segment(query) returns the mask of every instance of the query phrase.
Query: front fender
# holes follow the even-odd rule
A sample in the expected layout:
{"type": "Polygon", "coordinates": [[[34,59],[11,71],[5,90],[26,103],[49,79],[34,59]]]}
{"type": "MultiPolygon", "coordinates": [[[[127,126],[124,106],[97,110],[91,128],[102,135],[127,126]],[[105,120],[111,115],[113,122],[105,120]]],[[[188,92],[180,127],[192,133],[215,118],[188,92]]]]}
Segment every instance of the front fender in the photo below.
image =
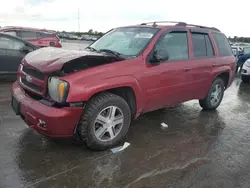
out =
{"type": "Polygon", "coordinates": [[[147,100],[146,99],[146,92],[143,92],[139,84],[139,83],[135,77],[129,75],[123,76],[108,78],[101,80],[91,82],[87,83],[79,83],[81,82],[73,83],[71,84],[71,88],[68,94],[67,102],[72,102],[87,101],[94,95],[100,92],[111,89],[121,87],[131,87],[133,90],[136,98],[136,102],[137,112],[140,112],[143,108],[143,101],[147,100]]]}

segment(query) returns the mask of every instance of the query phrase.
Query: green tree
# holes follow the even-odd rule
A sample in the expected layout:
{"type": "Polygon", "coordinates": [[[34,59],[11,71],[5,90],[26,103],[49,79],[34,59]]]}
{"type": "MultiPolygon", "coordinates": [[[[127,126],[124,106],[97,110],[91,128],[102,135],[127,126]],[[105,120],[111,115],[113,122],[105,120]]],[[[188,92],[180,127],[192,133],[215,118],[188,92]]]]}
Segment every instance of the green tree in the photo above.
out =
{"type": "Polygon", "coordinates": [[[91,29],[87,32],[90,34],[93,34],[93,29],[91,29]]]}

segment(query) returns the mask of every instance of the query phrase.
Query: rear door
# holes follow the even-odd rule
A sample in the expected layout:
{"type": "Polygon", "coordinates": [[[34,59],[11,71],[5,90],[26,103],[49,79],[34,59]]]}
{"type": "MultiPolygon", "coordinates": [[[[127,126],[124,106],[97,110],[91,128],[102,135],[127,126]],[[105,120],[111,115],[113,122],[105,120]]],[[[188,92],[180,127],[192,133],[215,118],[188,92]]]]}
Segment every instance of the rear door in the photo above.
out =
{"type": "Polygon", "coordinates": [[[207,32],[203,30],[202,31],[195,29],[191,29],[190,32],[190,38],[192,42],[192,51],[193,51],[191,59],[193,59],[189,62],[190,68],[190,72],[192,79],[192,83],[194,83],[190,85],[191,99],[203,99],[208,91],[210,87],[212,78],[212,68],[216,61],[215,60],[215,53],[211,40],[208,30],[207,32]]]}

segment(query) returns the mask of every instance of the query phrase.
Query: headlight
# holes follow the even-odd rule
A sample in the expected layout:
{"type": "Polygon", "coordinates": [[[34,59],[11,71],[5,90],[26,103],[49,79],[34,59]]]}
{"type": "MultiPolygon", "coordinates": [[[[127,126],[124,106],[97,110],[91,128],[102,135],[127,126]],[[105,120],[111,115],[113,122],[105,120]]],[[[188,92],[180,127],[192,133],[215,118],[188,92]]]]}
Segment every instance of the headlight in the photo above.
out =
{"type": "Polygon", "coordinates": [[[69,88],[69,84],[65,81],[59,79],[55,77],[50,77],[48,80],[48,92],[51,98],[57,102],[62,102],[66,101],[67,96],[68,94],[69,88]]]}
{"type": "Polygon", "coordinates": [[[245,61],[244,65],[248,67],[250,67],[250,59],[249,59],[245,61]]]}

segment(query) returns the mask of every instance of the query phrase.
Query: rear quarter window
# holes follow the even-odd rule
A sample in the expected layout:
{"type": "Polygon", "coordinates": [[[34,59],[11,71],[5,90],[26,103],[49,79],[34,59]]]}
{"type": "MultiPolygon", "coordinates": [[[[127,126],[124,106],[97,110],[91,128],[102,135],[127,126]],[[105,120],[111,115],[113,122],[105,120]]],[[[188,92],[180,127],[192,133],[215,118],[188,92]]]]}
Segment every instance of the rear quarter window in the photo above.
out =
{"type": "Polygon", "coordinates": [[[48,38],[52,38],[56,36],[56,34],[52,33],[40,32],[40,36],[44,38],[47,37],[48,38]]]}
{"type": "Polygon", "coordinates": [[[228,40],[224,34],[220,33],[212,33],[212,35],[215,40],[219,53],[220,56],[232,56],[233,54],[232,49],[228,40]]]}

